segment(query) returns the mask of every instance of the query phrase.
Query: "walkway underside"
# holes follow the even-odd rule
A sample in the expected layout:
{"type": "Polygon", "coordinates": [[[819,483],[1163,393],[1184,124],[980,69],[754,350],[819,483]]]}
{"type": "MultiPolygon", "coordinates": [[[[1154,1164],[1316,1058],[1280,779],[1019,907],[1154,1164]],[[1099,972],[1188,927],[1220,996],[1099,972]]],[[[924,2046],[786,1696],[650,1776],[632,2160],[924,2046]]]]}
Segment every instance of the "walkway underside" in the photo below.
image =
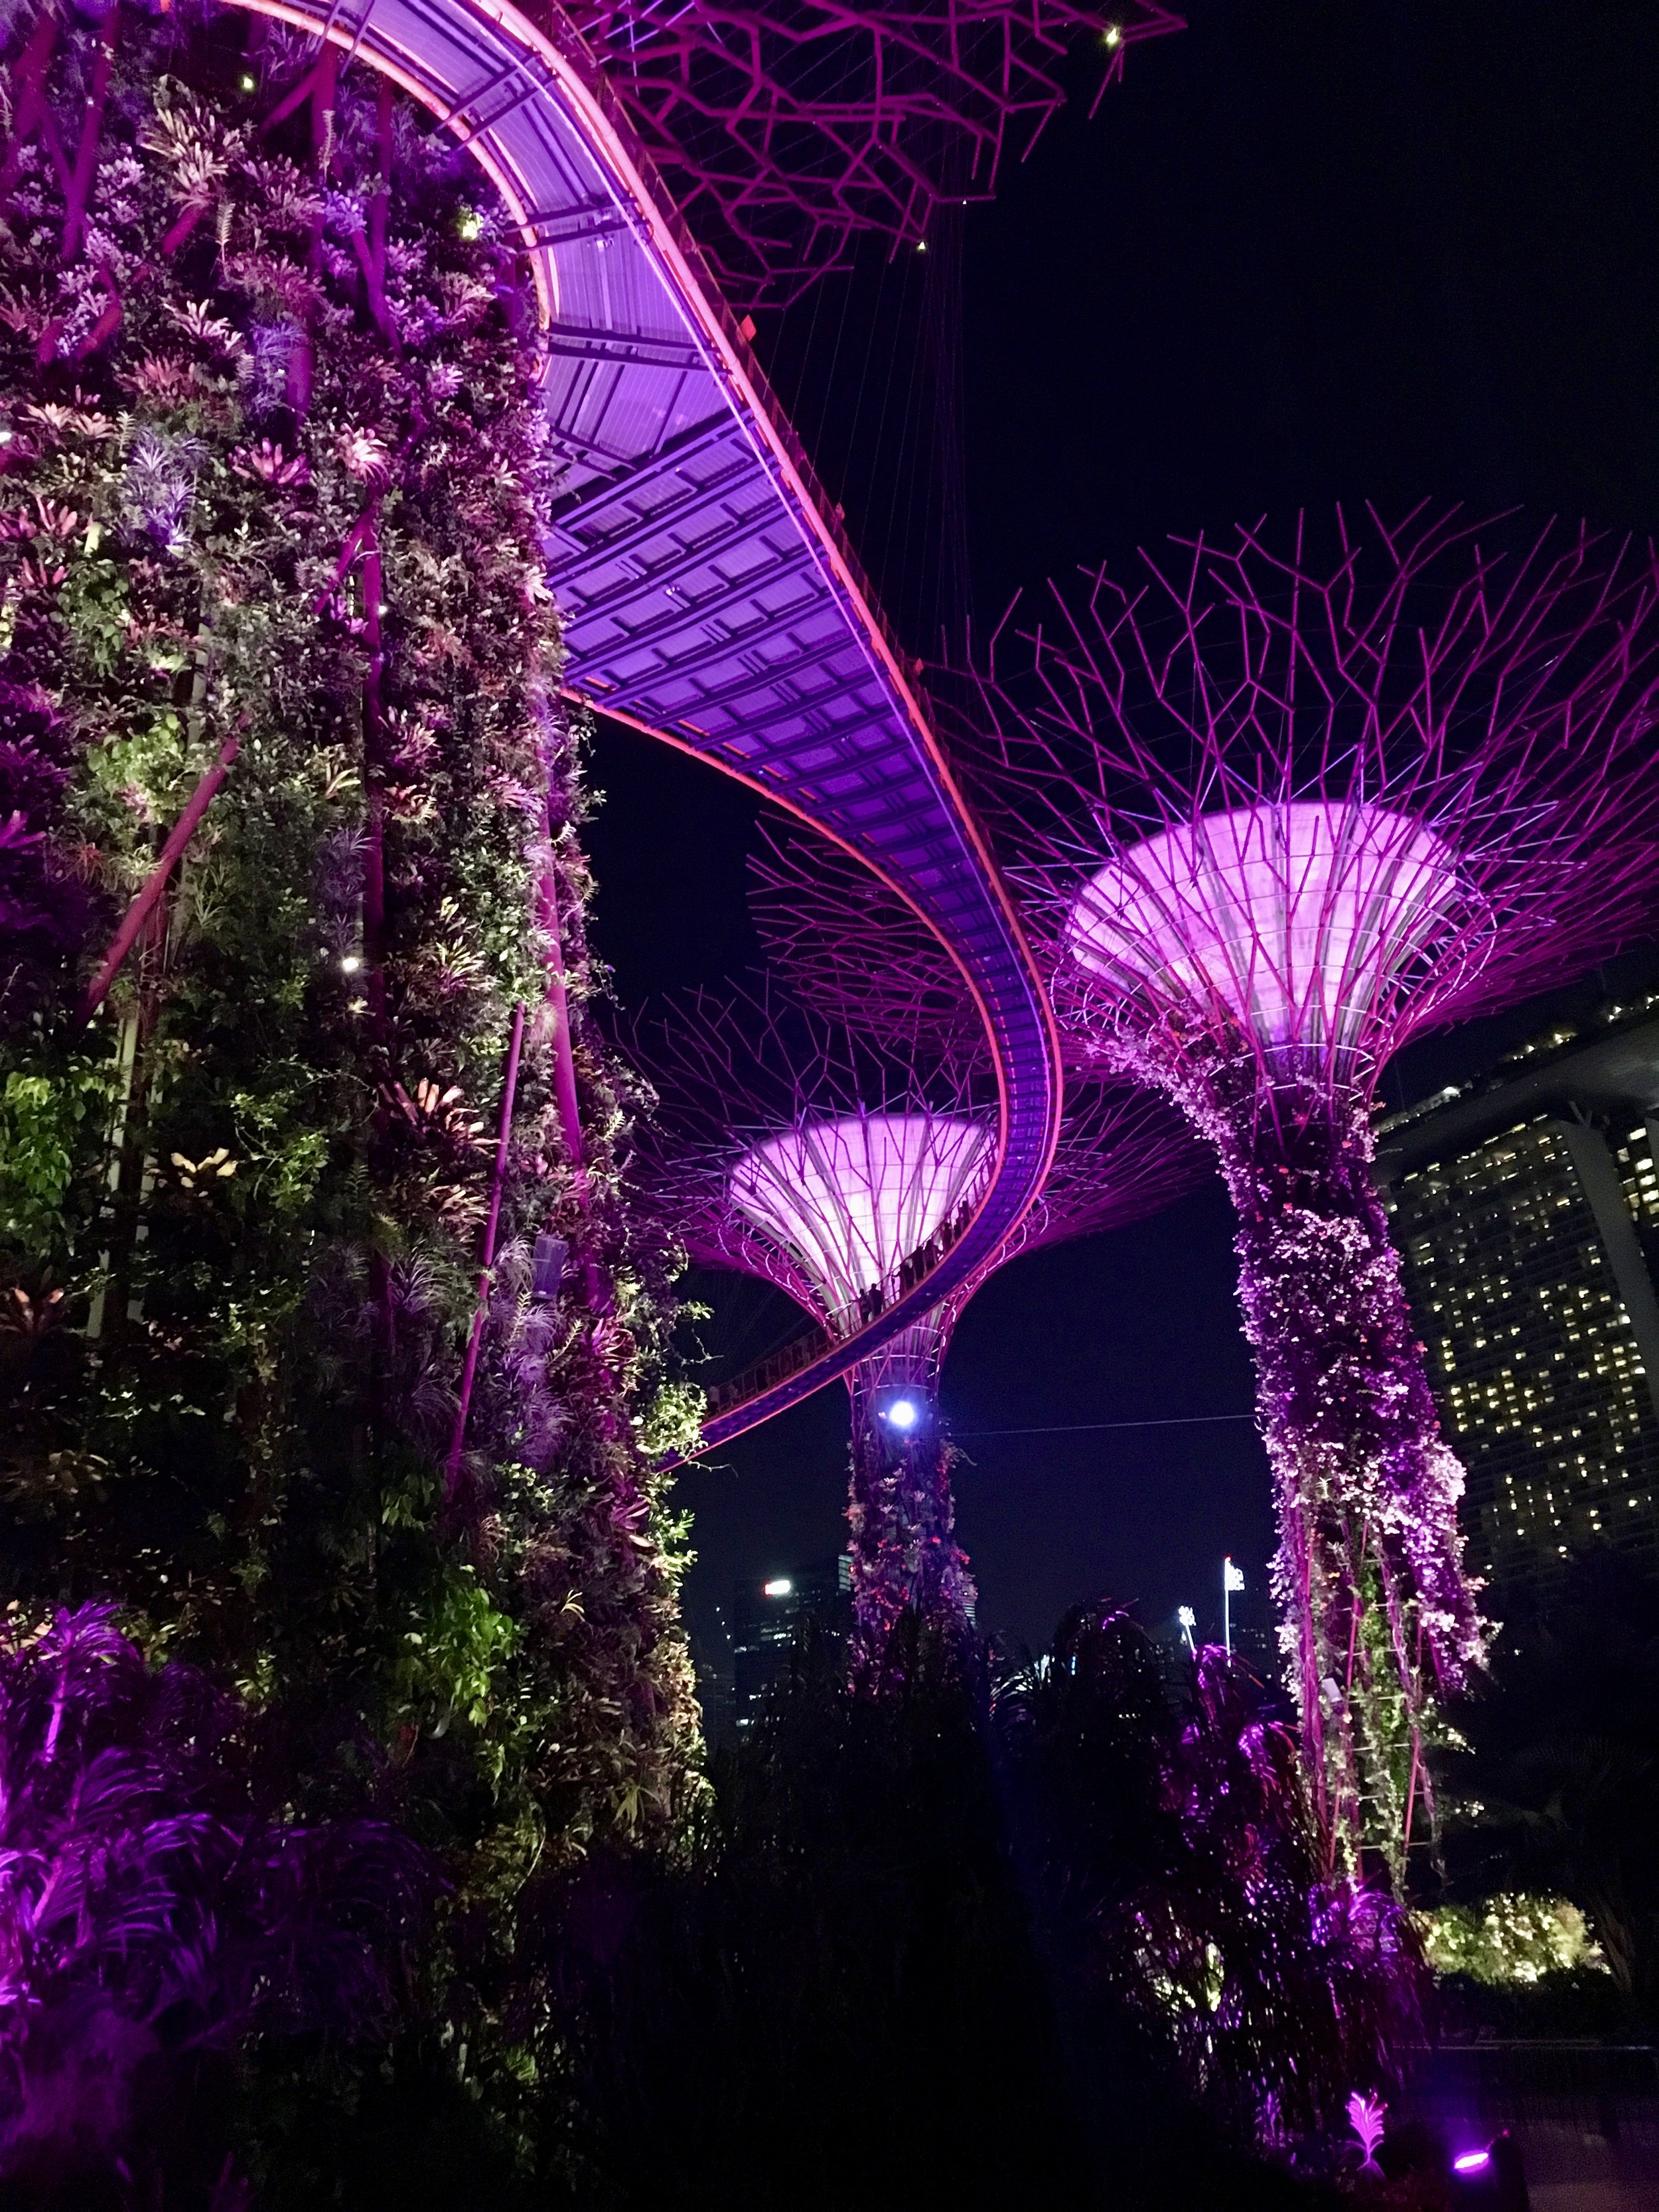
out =
{"type": "Polygon", "coordinates": [[[240,0],[321,36],[388,75],[431,109],[479,161],[525,229],[551,356],[546,397],[556,445],[568,465],[550,546],[550,581],[565,617],[568,686],[607,714],[708,761],[843,843],[905,896],[952,952],[982,1012],[994,1049],[1002,1106],[997,1165],[974,1221],[933,1266],[859,1333],[816,1349],[707,1424],[707,1445],[739,1433],[838,1376],[975,1271],[1018,1221],[1039,1189],[1052,1152],[1060,1099],[1057,1055],[1042,987],[1007,900],[940,756],[927,714],[809,470],[690,241],[645,173],[618,109],[570,32],[553,42],[509,7],[471,0],[346,0],[333,6],[240,0]]]}

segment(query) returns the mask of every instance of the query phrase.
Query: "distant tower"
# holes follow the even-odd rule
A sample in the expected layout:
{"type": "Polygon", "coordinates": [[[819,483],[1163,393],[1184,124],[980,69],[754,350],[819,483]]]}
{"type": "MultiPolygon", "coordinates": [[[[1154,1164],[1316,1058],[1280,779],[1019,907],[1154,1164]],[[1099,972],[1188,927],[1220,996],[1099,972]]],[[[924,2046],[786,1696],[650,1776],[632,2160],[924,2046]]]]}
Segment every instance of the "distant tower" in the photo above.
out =
{"type": "Polygon", "coordinates": [[[1659,1565],[1659,996],[1628,1007],[1610,1006],[1529,1041],[1480,1078],[1384,1119],[1377,1127],[1377,1168],[1444,1428],[1469,1468],[1463,1518],[1473,1558],[1494,1586],[1492,1611],[1507,1618],[1516,1597],[1547,1595],[1576,1555],[1606,1546],[1626,1553],[1650,1571],[1659,1565]]]}
{"type": "Polygon", "coordinates": [[[1428,1790],[1421,1749],[1433,1698],[1458,1689],[1481,1654],[1481,1625],[1462,1568],[1456,1511],[1463,1471],[1443,1442],[1371,1170],[1370,1110],[1381,1068],[1412,1036],[1547,988],[1653,927],[1659,872],[1659,772],[1654,769],[1655,567],[1577,535],[1494,552],[1452,518],[1418,514],[1398,531],[1338,529],[1328,559],[1243,532],[1230,550],[1195,543],[1130,592],[1102,574],[1011,650],[979,693],[992,754],[987,787],[1053,952],[1056,1010],[1079,1058],[1163,1090],[1213,1148],[1237,1209],[1241,1308],[1257,1363],[1259,1411],[1275,1475],[1281,1543],[1274,1570],[1310,1777],[1334,1850],[1372,1843],[1400,1866],[1428,1790]]]}
{"type": "MultiPolygon", "coordinates": [[[[742,1153],[730,1169],[726,1200],[737,1214],[798,1264],[817,1317],[836,1334],[878,1311],[894,1291],[931,1264],[935,1239],[951,1240],[966,1221],[994,1149],[993,1124],[985,1117],[913,1109],[908,1112],[856,1113],[802,1121],[742,1153]]],[[[872,1652],[879,1652],[906,1603],[927,1614],[969,1614],[975,1594],[955,1537],[949,1454],[938,1417],[936,1382],[961,1295],[896,1336],[848,1374],[852,1402],[852,1477],[849,1508],[854,1601],[860,1632],[872,1652]]]]}
{"type": "MultiPolygon", "coordinates": [[[[647,1168],[696,1260],[761,1275],[789,1292],[830,1337],[846,1334],[909,1288],[967,1227],[994,1156],[994,1116],[976,1101],[973,1073],[893,1042],[876,1047],[771,992],[721,1005],[700,998],[653,1036],[645,1055],[664,1103],[657,1158],[647,1168]]],[[[975,1593],[954,1532],[951,1446],[939,1413],[938,1378],[957,1319],[989,1267],[847,1375],[853,1413],[849,1515],[853,1599],[863,1662],[877,1665],[905,1606],[947,1620],[966,1618],[975,1593]]],[[[1176,1120],[1146,1097],[1091,1083],[1076,1086],[1056,1176],[996,1263],[1031,1245],[1151,1212],[1195,1180],[1200,1161],[1176,1120]],[[1085,1147],[1091,1164],[1086,1182],[1073,1170],[1085,1147]]]]}

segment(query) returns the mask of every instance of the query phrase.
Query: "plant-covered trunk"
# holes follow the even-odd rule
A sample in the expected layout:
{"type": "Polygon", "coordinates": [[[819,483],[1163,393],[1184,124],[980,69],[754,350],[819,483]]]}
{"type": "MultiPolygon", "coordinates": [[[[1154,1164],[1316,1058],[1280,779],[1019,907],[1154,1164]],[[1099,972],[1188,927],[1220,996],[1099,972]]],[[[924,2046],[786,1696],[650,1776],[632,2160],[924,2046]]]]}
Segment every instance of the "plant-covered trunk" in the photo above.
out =
{"type": "Polygon", "coordinates": [[[940,1428],[935,1381],[941,1347],[933,1320],[911,1327],[849,1377],[852,1407],[851,1475],[848,1514],[855,1634],[855,1673],[875,1679],[895,1628],[905,1608],[952,1630],[967,1626],[976,1596],[966,1556],[956,1541],[951,1470],[957,1454],[940,1428]]]}
{"type": "Polygon", "coordinates": [[[1441,1438],[1436,1407],[1371,1171],[1372,1145],[1363,1100],[1330,1100],[1286,1080],[1239,1136],[1227,1131],[1217,1147],[1238,1218],[1239,1296],[1246,1334],[1256,1358],[1258,1414],[1273,1471],[1280,1541],[1273,1574],[1301,1709],[1304,1754],[1328,1832],[1383,1851],[1398,1878],[1412,1839],[1431,1832],[1435,1809],[1423,1753],[1435,1703],[1462,1686],[1480,1652],[1480,1625],[1463,1571],[1456,1514],[1463,1470],[1441,1438]]]}
{"type": "Polygon", "coordinates": [[[0,1287],[28,1325],[1,1340],[10,1404],[1,1443],[8,1595],[118,1599],[141,1643],[189,1655],[256,1703],[277,1791],[298,1805],[373,1799],[442,1847],[489,1947],[509,1945],[518,1883],[602,1838],[668,1837],[695,1778],[697,1723],[677,1607],[684,1536],[651,1468],[672,1254],[619,1188],[614,1152],[634,1101],[587,1024],[580,730],[556,702],[561,647],[542,572],[550,469],[538,398],[535,313],[517,234],[471,160],[391,88],[264,17],[184,6],[155,21],[112,11],[97,29],[45,12],[15,30],[0,273],[0,817],[21,927],[0,978],[0,1287]],[[235,752],[97,1020],[84,1026],[75,1005],[201,777],[234,740],[235,752]],[[492,1206],[500,1224],[468,1403],[458,1398],[492,1206]],[[522,1005],[524,1048],[497,1162],[509,1039],[522,1005]]]}
{"type": "Polygon", "coordinates": [[[1457,1515],[1464,1471],[1445,1442],[1373,1176],[1367,1091],[1270,1061],[1245,1040],[1201,1053],[1174,1034],[1118,1049],[1121,1070],[1165,1090],[1215,1152],[1236,1212],[1241,1316],[1256,1363],[1258,1418],[1273,1472],[1280,1545],[1272,1570],[1283,1645],[1298,1705],[1310,1786],[1334,1870],[1364,1850],[1380,1853],[1399,1883],[1411,1844],[1434,1837],[1436,1814],[1425,1753],[1435,1739],[1437,1709],[1483,1661],[1483,1628],[1464,1569],[1457,1515]]]}

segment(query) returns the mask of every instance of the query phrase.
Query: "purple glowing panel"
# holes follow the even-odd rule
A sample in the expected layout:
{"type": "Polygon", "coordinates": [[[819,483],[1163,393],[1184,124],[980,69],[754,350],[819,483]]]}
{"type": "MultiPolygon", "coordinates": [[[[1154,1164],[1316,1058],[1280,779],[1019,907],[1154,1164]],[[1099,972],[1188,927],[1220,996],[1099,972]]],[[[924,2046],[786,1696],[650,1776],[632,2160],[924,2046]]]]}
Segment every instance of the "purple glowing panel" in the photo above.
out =
{"type": "Polygon", "coordinates": [[[1135,845],[1088,881],[1079,896],[1065,937],[1072,957],[1115,990],[1188,1018],[1224,1012],[1268,1048],[1353,1046],[1368,1034],[1382,1000],[1407,982],[1419,960],[1437,950],[1443,927],[1458,925],[1465,902],[1455,854],[1420,823],[1373,804],[1315,799],[1207,814],[1135,845]]]}
{"type": "Polygon", "coordinates": [[[867,860],[942,939],[970,990],[988,1036],[1000,1105],[995,1161],[976,1217],[935,1270],[858,1334],[711,1425],[709,1442],[737,1433],[825,1383],[972,1273],[1018,1222],[1041,1188],[1055,1140],[1060,1094],[1057,1048],[1042,980],[980,834],[955,786],[928,715],[821,491],[683,224],[636,143],[623,104],[579,39],[551,39],[501,0],[239,0],[331,43],[390,76],[426,105],[476,157],[520,226],[540,299],[551,450],[564,469],[549,551],[550,580],[566,617],[568,684],[605,710],[736,775],[867,860]]]}
{"type": "Polygon", "coordinates": [[[994,1156],[994,1133],[984,1122],[964,1117],[917,1113],[856,1115],[805,1123],[754,1147],[732,1167],[729,1184],[730,1204],[745,1221],[788,1249],[810,1282],[826,1316],[842,1316],[870,1285],[884,1283],[975,1194],[994,1156]]]}

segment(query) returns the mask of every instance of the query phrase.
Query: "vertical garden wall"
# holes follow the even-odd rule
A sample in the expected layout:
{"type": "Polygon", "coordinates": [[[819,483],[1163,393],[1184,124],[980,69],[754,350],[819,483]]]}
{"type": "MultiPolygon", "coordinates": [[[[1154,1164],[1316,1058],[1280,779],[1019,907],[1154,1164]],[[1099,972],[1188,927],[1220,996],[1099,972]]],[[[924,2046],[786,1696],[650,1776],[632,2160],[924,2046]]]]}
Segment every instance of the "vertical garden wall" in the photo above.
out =
{"type": "Polygon", "coordinates": [[[696,1786],[697,1720],[676,1604],[684,1536],[650,1470],[678,1405],[658,1383],[672,1253],[618,1191],[612,1154],[639,1103],[589,1030],[580,731],[556,702],[560,645],[540,545],[551,466],[540,434],[534,307],[515,241],[469,158],[382,82],[261,17],[188,5],[164,13],[27,14],[13,28],[0,206],[0,1275],[6,1417],[0,1427],[0,1577],[15,1621],[104,1598],[147,1650],[190,1659],[240,1696],[266,1796],[301,1818],[372,1809],[436,1853],[451,1882],[449,1966],[488,2013],[523,1881],[600,1842],[665,1841],[696,1786]],[[87,997],[117,930],[214,766],[226,770],[97,1012],[87,997]],[[497,1255],[465,1405],[462,1382],[495,1201],[497,1255]]]}

